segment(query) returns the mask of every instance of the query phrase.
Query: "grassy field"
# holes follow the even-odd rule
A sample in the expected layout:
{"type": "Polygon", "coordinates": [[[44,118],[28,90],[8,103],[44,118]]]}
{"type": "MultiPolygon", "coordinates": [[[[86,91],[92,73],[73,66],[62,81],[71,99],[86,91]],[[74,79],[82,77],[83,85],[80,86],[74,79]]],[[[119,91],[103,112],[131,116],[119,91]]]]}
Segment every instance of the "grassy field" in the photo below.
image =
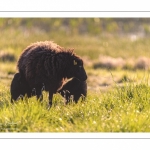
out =
{"type": "Polygon", "coordinates": [[[81,35],[69,36],[53,33],[48,33],[38,30],[30,30],[9,28],[11,29],[1,30],[0,47],[0,132],[150,132],[150,106],[149,67],[150,48],[149,44],[150,38],[139,38],[133,39],[132,37],[124,36],[121,37],[109,35],[105,36],[104,35],[98,36],[81,35]],[[54,95],[54,104],[50,110],[47,109],[48,98],[48,94],[44,91],[44,99],[42,103],[37,102],[35,97],[28,99],[27,98],[12,105],[10,102],[10,84],[14,74],[17,72],[16,65],[17,60],[23,49],[31,43],[38,41],[43,41],[45,40],[51,40],[64,47],[71,48],[75,48],[75,52],[83,58],[86,71],[88,75],[88,94],[85,101],[80,100],[78,104],[70,103],[69,105],[65,105],[62,97],[58,94],[54,95]]]}

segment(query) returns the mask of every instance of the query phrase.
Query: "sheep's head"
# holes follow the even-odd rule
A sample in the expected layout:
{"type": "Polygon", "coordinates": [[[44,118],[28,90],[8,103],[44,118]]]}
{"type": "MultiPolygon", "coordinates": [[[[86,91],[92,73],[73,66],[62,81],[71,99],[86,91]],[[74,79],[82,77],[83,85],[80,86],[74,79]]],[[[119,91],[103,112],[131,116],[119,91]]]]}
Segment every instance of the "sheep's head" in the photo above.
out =
{"type": "Polygon", "coordinates": [[[10,89],[11,93],[12,99],[17,99],[19,97],[20,93],[19,93],[21,89],[20,81],[21,75],[20,77],[20,73],[16,73],[14,76],[13,80],[12,80],[10,89]]]}
{"type": "Polygon", "coordinates": [[[20,73],[16,73],[14,76],[13,81],[14,82],[18,83],[16,84],[20,83],[21,77],[20,73]]]}
{"type": "Polygon", "coordinates": [[[11,102],[12,100],[12,99],[17,100],[20,96],[20,95],[24,96],[26,93],[29,97],[31,93],[29,90],[30,90],[27,83],[25,79],[20,73],[16,73],[14,76],[14,78],[12,80],[10,88],[11,96],[11,102]]]}
{"type": "Polygon", "coordinates": [[[85,81],[87,79],[87,75],[83,66],[83,62],[81,58],[77,57],[74,57],[72,60],[71,65],[69,66],[71,66],[69,74],[68,78],[69,77],[74,77],[80,80],[81,81],[85,81]]]}

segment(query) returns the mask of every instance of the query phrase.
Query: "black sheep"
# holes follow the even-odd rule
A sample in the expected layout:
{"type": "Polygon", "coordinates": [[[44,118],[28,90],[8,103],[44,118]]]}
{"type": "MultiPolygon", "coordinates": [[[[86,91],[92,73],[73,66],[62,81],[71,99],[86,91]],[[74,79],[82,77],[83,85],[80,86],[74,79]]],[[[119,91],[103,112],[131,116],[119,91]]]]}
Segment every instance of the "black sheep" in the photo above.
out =
{"type": "Polygon", "coordinates": [[[61,90],[58,91],[58,93],[59,93],[66,99],[66,103],[68,103],[70,101],[71,97],[72,96],[73,96],[73,100],[74,102],[75,100],[76,104],[81,96],[83,100],[86,96],[87,94],[87,85],[86,81],[81,81],[76,78],[73,78],[73,79],[69,81],[65,84],[64,85],[61,90]]]}
{"type": "Polygon", "coordinates": [[[46,41],[44,42],[40,42],[34,43],[27,47],[23,52],[20,57],[18,61],[18,65],[17,65],[19,73],[23,76],[24,76],[30,89],[35,89],[37,98],[38,99],[42,100],[42,90],[48,91],[49,93],[49,104],[51,107],[52,103],[53,94],[57,92],[63,85],[65,79],[75,77],[81,81],[85,81],[87,78],[87,76],[83,66],[83,62],[81,58],[74,53],[73,50],[68,49],[68,50],[63,48],[56,44],[50,41],[46,41]]]}

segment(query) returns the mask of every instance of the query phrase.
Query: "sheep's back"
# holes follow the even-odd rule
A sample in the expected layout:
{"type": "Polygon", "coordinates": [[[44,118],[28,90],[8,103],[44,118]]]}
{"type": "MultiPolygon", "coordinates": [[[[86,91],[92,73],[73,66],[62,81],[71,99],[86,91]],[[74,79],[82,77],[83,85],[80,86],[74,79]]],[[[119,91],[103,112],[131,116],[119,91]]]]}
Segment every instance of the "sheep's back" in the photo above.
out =
{"type": "Polygon", "coordinates": [[[23,52],[20,57],[18,61],[18,70],[24,74],[25,74],[26,78],[31,78],[35,76],[35,74],[41,76],[43,74],[48,75],[52,73],[53,74],[52,72],[49,72],[51,67],[51,71],[53,70],[54,66],[53,66],[55,61],[55,57],[59,51],[60,52],[62,49],[62,48],[51,42],[47,42],[49,41],[45,42],[40,42],[34,43],[34,44],[27,47],[23,52]]]}

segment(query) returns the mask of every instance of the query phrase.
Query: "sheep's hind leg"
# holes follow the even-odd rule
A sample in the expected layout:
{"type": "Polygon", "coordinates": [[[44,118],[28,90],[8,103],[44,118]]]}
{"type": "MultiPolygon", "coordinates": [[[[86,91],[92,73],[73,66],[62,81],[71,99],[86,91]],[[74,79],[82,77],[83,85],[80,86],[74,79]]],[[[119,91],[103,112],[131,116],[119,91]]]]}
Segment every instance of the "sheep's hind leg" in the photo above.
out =
{"type": "Polygon", "coordinates": [[[49,109],[52,105],[52,103],[53,93],[51,92],[49,92],[49,109]]]}

